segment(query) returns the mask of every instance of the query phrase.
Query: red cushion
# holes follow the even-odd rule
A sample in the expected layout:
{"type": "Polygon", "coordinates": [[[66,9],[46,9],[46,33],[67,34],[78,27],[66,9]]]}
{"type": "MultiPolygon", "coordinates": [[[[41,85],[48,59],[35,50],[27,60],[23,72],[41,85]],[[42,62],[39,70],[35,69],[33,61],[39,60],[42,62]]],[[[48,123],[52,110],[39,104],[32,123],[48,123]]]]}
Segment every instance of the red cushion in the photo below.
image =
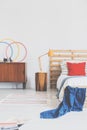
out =
{"type": "Polygon", "coordinates": [[[85,76],[86,75],[85,70],[85,68],[86,62],[78,63],[73,63],[67,62],[68,74],[70,76],[80,75],[85,76]]]}

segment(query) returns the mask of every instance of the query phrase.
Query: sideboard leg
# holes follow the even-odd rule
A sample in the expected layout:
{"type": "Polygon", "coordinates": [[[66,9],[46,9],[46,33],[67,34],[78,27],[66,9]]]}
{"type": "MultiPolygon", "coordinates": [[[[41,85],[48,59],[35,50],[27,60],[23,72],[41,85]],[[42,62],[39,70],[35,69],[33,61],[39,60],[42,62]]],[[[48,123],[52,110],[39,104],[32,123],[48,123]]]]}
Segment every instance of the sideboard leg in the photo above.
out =
{"type": "Polygon", "coordinates": [[[23,83],[23,89],[27,88],[26,87],[26,83],[24,81],[23,83]]]}

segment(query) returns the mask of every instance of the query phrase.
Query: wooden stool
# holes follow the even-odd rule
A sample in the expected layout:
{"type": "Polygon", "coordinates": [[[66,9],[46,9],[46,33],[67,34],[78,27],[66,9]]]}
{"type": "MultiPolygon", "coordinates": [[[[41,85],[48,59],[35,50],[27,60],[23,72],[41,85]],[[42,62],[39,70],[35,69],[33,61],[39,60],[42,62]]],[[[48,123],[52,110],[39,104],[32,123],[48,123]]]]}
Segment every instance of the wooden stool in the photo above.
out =
{"type": "Polygon", "coordinates": [[[36,74],[35,72],[35,77],[36,87],[36,91],[46,91],[47,89],[47,73],[41,72],[37,72],[36,74]]]}

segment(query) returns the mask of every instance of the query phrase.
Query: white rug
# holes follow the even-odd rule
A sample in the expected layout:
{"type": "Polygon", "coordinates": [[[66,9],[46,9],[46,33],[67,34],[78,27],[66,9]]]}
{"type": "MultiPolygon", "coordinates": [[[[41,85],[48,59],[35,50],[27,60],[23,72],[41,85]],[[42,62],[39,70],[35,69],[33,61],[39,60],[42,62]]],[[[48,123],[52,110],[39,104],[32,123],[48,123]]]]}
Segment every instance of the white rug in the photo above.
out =
{"type": "Polygon", "coordinates": [[[25,94],[27,95],[23,94],[10,94],[6,97],[4,99],[0,100],[0,103],[5,104],[47,104],[47,95],[46,94],[42,94],[39,93],[35,94],[25,94]]]}
{"type": "Polygon", "coordinates": [[[46,110],[51,109],[50,102],[49,98],[48,100],[48,95],[46,93],[42,93],[44,94],[37,92],[39,93],[30,93],[32,94],[28,93],[30,94],[16,93],[16,94],[14,93],[10,94],[4,98],[0,100],[0,123],[5,122],[14,122],[14,121],[18,123],[25,123],[25,122],[30,120],[32,119],[39,118],[40,114],[40,112],[46,110]]]}
{"type": "Polygon", "coordinates": [[[46,91],[48,92],[31,91],[33,90],[25,91],[21,91],[23,90],[16,91],[17,90],[13,91],[10,91],[4,94],[4,92],[3,90],[1,95],[0,102],[0,121],[1,125],[4,123],[14,123],[14,122],[18,124],[24,124],[29,121],[32,121],[33,119],[37,119],[36,120],[40,118],[40,112],[51,109],[53,109],[53,107],[55,107],[56,102],[56,98],[55,94],[56,95],[54,91],[50,93],[50,92],[46,91]],[[4,95],[6,96],[3,96],[4,95]]]}

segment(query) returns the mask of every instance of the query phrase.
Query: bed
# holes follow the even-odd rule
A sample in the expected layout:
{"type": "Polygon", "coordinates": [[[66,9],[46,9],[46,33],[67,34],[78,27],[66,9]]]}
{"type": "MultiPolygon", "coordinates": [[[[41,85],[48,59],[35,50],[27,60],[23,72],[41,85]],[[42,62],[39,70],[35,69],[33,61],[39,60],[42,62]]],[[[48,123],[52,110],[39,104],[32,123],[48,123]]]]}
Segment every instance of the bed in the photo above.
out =
{"type": "Polygon", "coordinates": [[[61,64],[62,71],[59,77],[58,76],[57,85],[57,89],[58,91],[57,96],[60,101],[62,101],[64,93],[64,91],[66,87],[67,86],[78,87],[83,88],[87,88],[87,74],[86,72],[87,68],[86,70],[87,63],[84,61],[77,61],[73,60],[75,61],[65,61],[65,65],[66,64],[65,66],[63,62],[63,67],[61,64]],[[68,65],[69,63],[69,67],[68,65]]]}
{"type": "Polygon", "coordinates": [[[50,57],[49,62],[50,83],[50,88],[57,88],[58,94],[57,92],[57,97],[61,99],[59,100],[62,100],[65,87],[68,85],[70,85],[74,87],[83,87],[87,88],[87,50],[53,50],[53,56],[50,57]],[[69,70],[72,68],[69,68],[75,66],[74,67],[74,74],[71,70],[70,74],[68,74],[67,65],[68,63],[69,69],[69,70]],[[61,80],[63,80],[66,79],[65,82],[61,80]],[[61,82],[63,82],[62,84],[61,86],[61,82]],[[62,88],[61,90],[60,92],[60,88],[62,88]],[[79,73],[80,70],[80,75],[79,73]],[[76,74],[77,73],[79,74],[76,74]]]}

